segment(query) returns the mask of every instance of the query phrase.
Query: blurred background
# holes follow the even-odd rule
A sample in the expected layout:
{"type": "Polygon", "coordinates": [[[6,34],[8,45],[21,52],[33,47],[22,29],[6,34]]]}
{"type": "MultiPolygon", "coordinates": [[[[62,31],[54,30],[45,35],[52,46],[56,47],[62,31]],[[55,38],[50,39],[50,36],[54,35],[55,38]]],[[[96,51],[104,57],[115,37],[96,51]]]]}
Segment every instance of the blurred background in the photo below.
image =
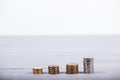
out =
{"type": "MultiPolygon", "coordinates": [[[[1,58],[0,63],[1,63],[0,68],[31,68],[35,66],[43,66],[47,67],[47,65],[54,64],[58,64],[64,67],[66,63],[75,62],[81,65],[82,67],[82,61],[83,57],[94,57],[98,64],[100,65],[100,63],[105,62],[106,62],[106,59],[114,60],[116,57],[120,57],[120,36],[10,36],[12,37],[2,36],[4,37],[0,37],[0,60],[1,58]],[[111,59],[108,57],[112,57],[112,59],[111,59]]],[[[111,61],[107,61],[110,63],[111,63],[111,61]]]]}

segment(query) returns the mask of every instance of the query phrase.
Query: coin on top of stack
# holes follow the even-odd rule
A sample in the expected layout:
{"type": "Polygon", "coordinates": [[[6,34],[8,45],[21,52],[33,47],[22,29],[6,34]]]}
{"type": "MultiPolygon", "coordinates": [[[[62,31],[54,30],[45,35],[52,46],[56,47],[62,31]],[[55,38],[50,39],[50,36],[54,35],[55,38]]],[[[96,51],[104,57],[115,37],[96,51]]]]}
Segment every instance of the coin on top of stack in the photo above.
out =
{"type": "Polygon", "coordinates": [[[42,74],[43,72],[43,68],[39,67],[34,67],[33,70],[33,74],[42,74]]]}
{"type": "Polygon", "coordinates": [[[74,63],[68,63],[70,64],[66,64],[66,73],[69,74],[74,74],[78,73],[78,64],[74,63]]]}
{"type": "Polygon", "coordinates": [[[48,69],[49,74],[59,74],[59,66],[57,65],[50,65],[49,64],[48,69]]]}
{"type": "Polygon", "coordinates": [[[83,64],[84,68],[83,66],[84,70],[84,73],[94,73],[94,59],[92,58],[83,58],[83,64]]]}

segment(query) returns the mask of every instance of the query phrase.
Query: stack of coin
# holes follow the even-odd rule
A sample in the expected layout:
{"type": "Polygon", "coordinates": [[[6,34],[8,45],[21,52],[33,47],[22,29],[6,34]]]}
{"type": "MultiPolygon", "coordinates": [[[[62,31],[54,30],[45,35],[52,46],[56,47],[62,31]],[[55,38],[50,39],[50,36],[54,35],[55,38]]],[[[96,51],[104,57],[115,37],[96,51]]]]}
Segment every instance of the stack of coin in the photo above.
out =
{"type": "Polygon", "coordinates": [[[43,69],[40,67],[34,67],[33,70],[33,74],[42,74],[43,73],[43,69]]]}
{"type": "Polygon", "coordinates": [[[49,64],[48,69],[49,74],[59,74],[59,66],[57,65],[50,65],[49,64]]]}
{"type": "Polygon", "coordinates": [[[66,64],[66,73],[69,74],[74,74],[78,73],[78,64],[74,63],[69,63],[71,64],[66,64]]]}
{"type": "Polygon", "coordinates": [[[94,73],[94,59],[92,58],[83,58],[83,63],[84,69],[84,73],[94,73]]]}

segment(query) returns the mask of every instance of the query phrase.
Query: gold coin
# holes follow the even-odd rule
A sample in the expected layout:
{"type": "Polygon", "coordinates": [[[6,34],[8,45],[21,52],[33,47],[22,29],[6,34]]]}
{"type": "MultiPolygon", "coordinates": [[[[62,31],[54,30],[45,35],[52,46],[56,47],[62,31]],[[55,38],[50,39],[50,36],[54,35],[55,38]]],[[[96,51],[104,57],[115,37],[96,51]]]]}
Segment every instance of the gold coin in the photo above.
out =
{"type": "Polygon", "coordinates": [[[59,66],[57,65],[50,65],[49,64],[48,69],[49,74],[59,74],[59,66]]]}
{"type": "Polygon", "coordinates": [[[43,72],[43,68],[39,67],[34,67],[33,70],[33,74],[42,74],[43,72]]]}
{"type": "Polygon", "coordinates": [[[78,64],[74,63],[68,63],[70,64],[66,64],[66,73],[69,74],[74,74],[78,73],[78,64]]]}

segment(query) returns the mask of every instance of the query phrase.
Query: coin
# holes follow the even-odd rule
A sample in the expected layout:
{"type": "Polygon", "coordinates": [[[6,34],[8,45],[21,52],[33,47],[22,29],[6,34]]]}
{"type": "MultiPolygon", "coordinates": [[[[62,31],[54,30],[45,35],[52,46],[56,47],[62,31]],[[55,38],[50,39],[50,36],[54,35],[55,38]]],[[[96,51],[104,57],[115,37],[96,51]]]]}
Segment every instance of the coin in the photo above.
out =
{"type": "Polygon", "coordinates": [[[57,65],[50,65],[49,64],[48,69],[49,74],[59,74],[59,66],[57,65]]]}
{"type": "Polygon", "coordinates": [[[69,74],[74,74],[78,73],[78,64],[74,63],[68,63],[70,64],[66,64],[66,73],[69,74]]]}
{"type": "Polygon", "coordinates": [[[83,64],[84,68],[83,66],[84,70],[84,73],[94,73],[94,59],[92,58],[83,58],[83,64]]]}
{"type": "Polygon", "coordinates": [[[33,70],[33,74],[42,74],[43,72],[43,68],[39,67],[34,67],[33,70]]]}

